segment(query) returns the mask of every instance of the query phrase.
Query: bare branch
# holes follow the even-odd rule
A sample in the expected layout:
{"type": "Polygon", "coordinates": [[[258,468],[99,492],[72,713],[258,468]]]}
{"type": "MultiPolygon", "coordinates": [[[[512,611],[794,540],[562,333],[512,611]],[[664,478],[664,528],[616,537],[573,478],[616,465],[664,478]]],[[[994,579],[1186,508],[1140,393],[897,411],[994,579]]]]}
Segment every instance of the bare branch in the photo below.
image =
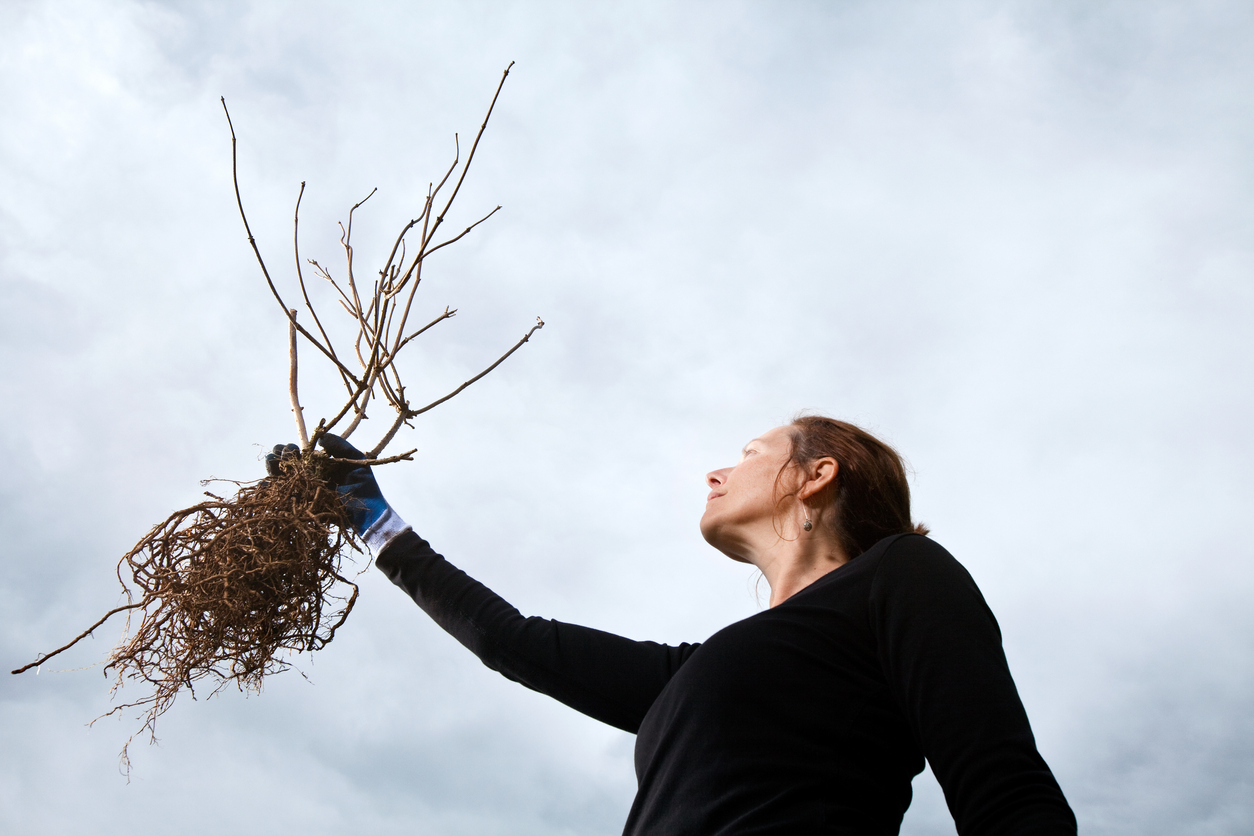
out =
{"type": "Polygon", "coordinates": [[[290,314],[290,310],[279,294],[270,276],[250,228],[242,203],[238,182],[236,148],[237,142],[231,119],[223,96],[220,100],[224,109],[231,135],[232,147],[232,165],[233,183],[238,207],[246,232],[248,240],[270,289],[274,297],[298,331],[319,349],[344,373],[356,382],[356,377],[335,357],[333,353],[311,334],[298,324],[290,314]]]}
{"type": "Polygon", "coordinates": [[[391,357],[394,359],[399,350],[412,340],[443,320],[451,318],[456,315],[457,310],[446,307],[445,311],[432,321],[398,343],[391,353],[391,357]]]}
{"type": "MultiPolygon", "coordinates": [[[[477,134],[466,162],[458,181],[444,208],[438,216],[427,238],[423,243],[424,249],[434,235],[457,196],[473,161],[478,145],[489,121],[502,88],[514,63],[512,60],[503,73],[501,80],[491,102],[484,120],[477,134]]],[[[417,257],[420,261],[424,253],[420,251],[417,257]]]]}
{"type": "Polygon", "coordinates": [[[294,415],[302,450],[307,452],[310,448],[309,440],[303,415],[303,410],[299,403],[298,390],[298,361],[296,321],[296,309],[290,309],[291,318],[289,322],[289,395],[294,415]]]}
{"type": "Polygon", "coordinates": [[[505,70],[499,83],[482,124],[477,134],[466,162],[452,194],[428,231],[424,230],[424,235],[420,249],[401,281],[399,286],[403,286],[425,256],[427,247],[441,224],[459,192],[471,165],[480,140],[487,126],[502,88],[514,63],[512,60],[505,70]]]}
{"type": "Polygon", "coordinates": [[[492,371],[530,339],[533,334],[544,326],[544,321],[537,316],[537,324],[530,329],[515,345],[488,367],[481,372],[465,382],[448,394],[417,410],[407,410],[399,414],[396,420],[385,436],[368,455],[373,458],[378,456],[392,439],[405,421],[424,413],[449,400],[492,371]]]}
{"type": "Polygon", "coordinates": [[[355,317],[351,310],[351,301],[330,274],[320,263],[313,259],[308,259],[307,262],[316,269],[320,276],[332,286],[344,301],[347,310],[355,317]]]}
{"type": "MultiPolygon", "coordinates": [[[[360,406],[354,406],[354,417],[341,434],[340,432],[341,437],[347,440],[360,424],[361,421],[366,419],[366,408],[369,402],[372,390],[367,390],[364,394],[360,406]]],[[[349,406],[353,406],[355,402],[350,402],[349,406]]]]}
{"type": "MultiPolygon", "coordinates": [[[[320,422],[312,440],[315,444],[320,437],[336,425],[347,413],[350,409],[356,408],[356,415],[342,437],[347,438],[365,416],[364,411],[373,391],[381,371],[391,363],[391,358],[379,359],[380,344],[377,338],[373,344],[370,362],[362,361],[365,368],[362,380],[340,412],[328,423],[320,422]],[[357,406],[357,397],[363,397],[361,404],[357,406]]],[[[399,410],[404,410],[404,404],[393,399],[392,393],[388,390],[384,381],[385,394],[399,410]]],[[[360,360],[360,333],[355,347],[360,360]]]]}
{"type": "Polygon", "coordinates": [[[400,261],[403,266],[405,260],[404,251],[404,240],[409,231],[421,220],[425,222],[433,202],[432,195],[429,193],[424,204],[423,210],[419,217],[411,220],[403,227],[395,242],[383,269],[381,272],[385,273],[393,270],[398,248],[402,251],[400,261]]]}
{"type": "Polygon", "coordinates": [[[328,458],[328,463],[341,465],[372,466],[394,463],[400,461],[412,461],[412,455],[417,452],[416,448],[405,453],[384,458],[379,458],[372,455],[365,459],[328,458]]]}
{"type": "Polygon", "coordinates": [[[368,195],[359,201],[350,208],[349,219],[349,231],[351,236],[351,230],[352,216],[356,209],[361,207],[365,203],[379,190],[375,186],[368,195]]]}
{"type": "MultiPolygon", "coordinates": [[[[309,298],[306,285],[304,281],[299,252],[299,209],[306,183],[301,180],[300,189],[294,212],[293,240],[295,265],[299,284],[305,304],[326,344],[332,355],[336,355],[334,347],[309,298]]],[[[341,377],[346,387],[351,391],[351,386],[347,377],[341,369],[341,377]]],[[[295,322],[295,315],[291,320],[295,322]]]]}
{"type": "Polygon", "coordinates": [[[353,250],[351,244],[351,239],[353,215],[357,209],[370,199],[377,190],[376,186],[367,196],[350,208],[347,227],[341,224],[342,235],[341,242],[345,249],[347,262],[349,287],[352,292],[355,305],[360,312],[361,304],[356,287],[353,269],[353,250]]]}
{"type": "Polygon", "coordinates": [[[455,132],[454,136],[455,142],[455,159],[443,177],[430,193],[431,198],[433,203],[435,197],[443,187],[451,175],[456,169],[460,161],[460,151],[459,134],[455,132]]]}
{"type": "MultiPolygon", "coordinates": [[[[366,402],[369,398],[369,394],[372,390],[373,378],[369,377],[361,382],[357,390],[353,392],[348,401],[340,411],[330,422],[320,421],[311,440],[311,445],[316,444],[319,438],[335,426],[347,413],[351,409],[357,405],[357,398],[365,396],[359,410],[364,411],[366,402]]],[[[343,437],[348,437],[346,432],[343,437]]]]}
{"type": "Polygon", "coordinates": [[[389,429],[376,445],[367,455],[373,457],[377,457],[393,439],[399,430],[408,420],[407,412],[399,409],[397,415],[389,429]]]}
{"type": "MultiPolygon", "coordinates": [[[[397,378],[395,388],[386,375],[387,368],[381,368],[377,377],[377,381],[384,396],[393,407],[400,413],[404,413],[409,408],[404,396],[404,388],[397,378]]],[[[395,367],[390,367],[394,378],[396,378],[395,367]]]]}
{"type": "Polygon", "coordinates": [[[288,322],[289,399],[304,456],[287,459],[263,479],[235,484],[239,490],[229,499],[206,492],[211,501],[175,512],[154,528],[119,561],[116,574],[130,603],[113,609],[68,644],[15,671],[15,675],[38,666],[80,642],[116,614],[125,613],[124,637],[104,665],[117,676],[114,689],[129,681],[151,684],[154,693],[106,713],[139,707],[147,712],[143,729],[154,733],[156,718],[169,708],[177,694],[211,680],[210,696],[230,684],[258,692],[265,677],[290,667],[287,654],[317,650],[332,640],[356,603],[359,589],[340,569],[350,550],[362,550],[343,500],[329,483],[322,462],[352,468],[412,460],[417,449],[386,457],[382,453],[403,425],[456,396],[499,366],[545,325],[541,319],[500,358],[448,394],[416,410],[411,408],[396,358],[409,343],[457,311],[450,307],[412,333],[405,332],[426,257],[460,240],[502,208],[498,207],[445,241],[434,240],[460,192],[513,62],[504,71],[465,162],[460,159],[460,139],[455,135],[455,159],[438,183],[429,186],[421,214],[403,226],[376,280],[355,281],[354,214],[378,189],[352,206],[340,235],[347,263],[347,286],[341,286],[316,260],[306,262],[333,287],[356,332],[334,328],[342,348],[347,339],[362,366],[358,376],[344,365],[311,299],[300,254],[299,215],[306,183],[302,180],[293,215],[293,253],[300,296],[316,327],[308,330],[298,322],[299,306],[288,308],[268,270],[245,213],[238,176],[237,139],[224,96],[221,101],[231,132],[232,176],[238,210],[250,244],[268,286],[288,322]],[[319,420],[312,434],[308,432],[299,393],[299,334],[314,345],[337,369],[349,397],[331,421],[319,420]],[[396,412],[384,438],[360,460],[333,458],[314,448],[352,412],[344,437],[356,430],[376,400],[386,400],[396,412]],[[410,257],[407,236],[421,223],[421,240],[410,257]],[[434,202],[453,183],[438,215],[434,202]],[[137,610],[143,618],[133,634],[130,625],[137,610]]]}
{"type": "Polygon", "coordinates": [[[442,248],[458,241],[476,227],[484,222],[502,208],[499,204],[491,211],[481,219],[465,229],[462,233],[430,249],[424,256],[424,258],[442,248]]]}

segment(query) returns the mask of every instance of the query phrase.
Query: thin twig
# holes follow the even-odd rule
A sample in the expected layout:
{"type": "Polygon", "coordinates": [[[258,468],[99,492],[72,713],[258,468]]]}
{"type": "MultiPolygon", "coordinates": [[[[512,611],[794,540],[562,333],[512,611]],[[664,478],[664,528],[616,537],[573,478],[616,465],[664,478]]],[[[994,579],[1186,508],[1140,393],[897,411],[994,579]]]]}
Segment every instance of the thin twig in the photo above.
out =
{"type": "MultiPolygon", "coordinates": [[[[339,412],[329,422],[320,421],[312,440],[315,444],[319,438],[334,427],[350,410],[356,407],[359,414],[364,412],[366,404],[373,389],[374,376],[366,379],[360,388],[353,395],[339,412]],[[357,400],[358,396],[363,398],[361,405],[357,408],[357,400]]],[[[346,438],[356,426],[357,421],[355,419],[352,426],[342,437],[346,438]]]]}
{"type": "Polygon", "coordinates": [[[347,229],[341,224],[342,235],[341,242],[346,252],[349,287],[352,292],[354,305],[360,315],[362,308],[361,302],[357,291],[353,269],[353,250],[351,244],[351,236],[353,215],[356,210],[371,198],[377,190],[376,186],[367,196],[351,207],[348,216],[347,229]]]}
{"type": "Polygon", "coordinates": [[[403,246],[405,237],[410,230],[421,220],[426,216],[431,204],[430,197],[424,207],[423,213],[417,218],[411,220],[404,226],[399,234],[387,261],[381,273],[394,271],[393,262],[396,257],[398,248],[401,250],[401,263],[403,264],[405,259],[403,246]]]}
{"type": "MultiPolygon", "coordinates": [[[[294,260],[299,284],[304,302],[328,348],[332,354],[336,354],[334,347],[330,338],[322,324],[310,300],[304,280],[299,251],[299,209],[305,188],[306,182],[301,180],[300,189],[294,211],[293,234],[294,260]]],[[[351,393],[351,386],[347,377],[341,369],[341,377],[346,387],[351,393]]]]}
{"type": "MultiPolygon", "coordinates": [[[[491,102],[484,120],[477,134],[461,174],[453,191],[440,214],[436,218],[435,224],[433,225],[427,238],[423,243],[424,250],[439,227],[458,194],[472,163],[479,143],[489,121],[502,88],[514,63],[512,60],[503,73],[501,80],[491,102]]],[[[424,252],[420,251],[417,257],[418,261],[423,258],[424,252]]]]}
{"type": "Polygon", "coordinates": [[[303,410],[299,402],[298,389],[298,359],[296,321],[297,309],[290,309],[291,317],[289,321],[289,395],[301,445],[303,451],[309,451],[309,440],[303,415],[303,410]]]}
{"type": "Polygon", "coordinates": [[[401,348],[436,324],[444,320],[451,318],[456,315],[457,310],[446,307],[445,311],[432,321],[398,343],[391,353],[391,357],[394,358],[401,348]]]}
{"type": "Polygon", "coordinates": [[[492,371],[530,339],[533,334],[544,326],[544,321],[537,316],[537,324],[530,329],[515,345],[488,367],[456,388],[455,390],[417,410],[407,410],[399,414],[397,418],[385,436],[368,455],[373,458],[379,455],[394,436],[404,422],[425,412],[449,400],[492,371]]]}
{"type": "Polygon", "coordinates": [[[457,395],[466,388],[479,380],[492,371],[528,341],[534,333],[544,327],[544,321],[537,316],[537,323],[511,348],[491,365],[447,395],[417,410],[410,412],[408,417],[412,418],[424,413],[457,395]]]}
{"type": "Polygon", "coordinates": [[[408,405],[403,393],[404,388],[400,382],[395,367],[381,368],[376,378],[385,398],[401,413],[407,411],[408,405]],[[390,370],[396,383],[389,381],[386,374],[390,370]]]}
{"type": "Polygon", "coordinates": [[[351,301],[330,274],[328,270],[322,266],[319,262],[314,259],[307,259],[307,263],[314,267],[324,280],[331,284],[333,288],[337,291],[342,299],[346,310],[355,318],[351,308],[351,301]]]}
{"type": "Polygon", "coordinates": [[[424,231],[424,236],[419,251],[401,281],[399,286],[403,286],[425,256],[427,247],[441,224],[452,205],[471,166],[477,147],[489,121],[502,88],[514,63],[512,60],[505,70],[499,83],[482,124],[473,143],[472,148],[455,187],[444,208],[436,218],[434,223],[428,231],[424,231]]]}
{"type": "Polygon", "coordinates": [[[362,402],[360,406],[354,408],[354,417],[340,435],[343,438],[347,440],[360,424],[361,421],[367,418],[366,413],[366,408],[369,402],[372,390],[368,390],[364,393],[362,402]]]}
{"type": "Polygon", "coordinates": [[[345,374],[356,383],[356,378],[338,359],[332,352],[294,320],[289,313],[290,310],[279,294],[269,274],[247,220],[243,206],[238,181],[236,151],[237,140],[224,96],[220,98],[227,119],[232,141],[232,165],[233,183],[238,207],[246,232],[248,240],[270,289],[274,297],[298,331],[319,349],[345,374]]]}
{"type": "Polygon", "coordinates": [[[454,237],[428,250],[424,256],[424,259],[440,249],[458,241],[476,227],[486,221],[502,208],[499,204],[485,216],[467,228],[461,233],[454,237]]]}
{"type": "Polygon", "coordinates": [[[417,452],[416,448],[402,454],[381,458],[373,456],[363,459],[332,458],[328,456],[327,463],[338,465],[369,466],[373,466],[394,463],[400,461],[412,461],[412,455],[417,452]]]}

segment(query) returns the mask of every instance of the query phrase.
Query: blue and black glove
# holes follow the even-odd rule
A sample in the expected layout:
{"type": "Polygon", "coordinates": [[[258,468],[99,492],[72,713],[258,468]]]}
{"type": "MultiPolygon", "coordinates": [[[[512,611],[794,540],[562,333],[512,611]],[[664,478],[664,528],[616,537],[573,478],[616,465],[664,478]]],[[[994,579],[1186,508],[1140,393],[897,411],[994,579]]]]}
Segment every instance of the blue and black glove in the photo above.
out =
{"type": "MultiPolygon", "coordinates": [[[[370,468],[365,466],[342,465],[332,470],[331,481],[342,498],[349,512],[352,526],[372,552],[377,554],[397,536],[410,528],[391,507],[383,496],[370,468]]],[[[325,433],[319,442],[324,451],[334,459],[364,460],[365,456],[347,441],[335,435],[325,433]]],[[[267,472],[273,476],[279,475],[281,461],[286,458],[300,455],[299,448],[293,444],[275,446],[272,453],[266,454],[265,459],[267,472]]]]}
{"type": "Polygon", "coordinates": [[[295,459],[300,457],[300,448],[294,444],[280,444],[274,446],[271,452],[264,456],[265,467],[268,475],[272,477],[277,477],[281,475],[281,461],[288,459],[295,459]]]}

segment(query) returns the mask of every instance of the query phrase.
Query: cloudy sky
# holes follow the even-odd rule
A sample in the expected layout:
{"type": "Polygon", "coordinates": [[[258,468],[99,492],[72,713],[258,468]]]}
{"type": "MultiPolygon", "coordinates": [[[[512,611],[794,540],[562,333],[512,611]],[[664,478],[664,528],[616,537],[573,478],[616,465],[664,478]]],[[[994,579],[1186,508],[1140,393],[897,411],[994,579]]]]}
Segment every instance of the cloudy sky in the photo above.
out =
{"type": "MultiPolygon", "coordinates": [[[[0,42],[0,378],[7,422],[0,438],[0,648],[7,671],[64,642],[120,600],[113,564],[154,522],[197,500],[204,477],[255,478],[264,448],[295,436],[286,399],[286,328],[247,247],[231,193],[229,137],[217,97],[227,97],[240,139],[240,181],[255,233],[277,277],[291,289],[290,217],[301,180],[304,254],[338,265],[336,222],[374,186],[380,190],[356,217],[357,263],[374,264],[451,157],[454,133],[472,136],[505,65],[517,61],[450,224],[457,229],[499,203],[497,217],[430,261],[418,302],[425,317],[453,305],[460,313],[418,342],[408,364],[414,397],[439,396],[493,359],[542,315],[548,327],[504,366],[400,438],[418,457],[379,473],[389,499],[440,551],[525,611],[659,641],[699,640],[760,608],[752,573],[705,546],[697,530],[707,471],[733,463],[743,442],[805,408],[858,421],[897,445],[913,465],[916,516],[970,569],[1002,623],[1008,657],[1043,751],[1089,834],[1238,834],[1254,821],[1254,549],[1249,544],[1254,462],[1254,10],[1248,2],[894,3],[285,3],[5,2],[0,42]]],[[[0,680],[0,831],[7,833],[618,834],[633,795],[632,739],[499,678],[442,633],[377,571],[367,571],[358,608],[333,644],[256,695],[180,701],[160,722],[160,746],[133,745],[131,783],[117,772],[117,753],[137,725],[133,715],[85,726],[112,704],[98,665],[122,630],[117,622],[40,672],[0,680]]],[[[914,836],[954,832],[938,787],[925,772],[902,832],[914,836]]],[[[331,410],[334,378],[307,353],[304,392],[311,413],[331,410]]]]}

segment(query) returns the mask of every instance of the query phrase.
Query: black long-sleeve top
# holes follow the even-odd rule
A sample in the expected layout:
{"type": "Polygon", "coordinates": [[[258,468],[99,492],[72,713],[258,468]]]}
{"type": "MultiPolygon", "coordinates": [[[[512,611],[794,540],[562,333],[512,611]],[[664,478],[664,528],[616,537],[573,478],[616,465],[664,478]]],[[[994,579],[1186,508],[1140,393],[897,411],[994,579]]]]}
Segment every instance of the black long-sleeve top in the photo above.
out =
{"type": "Polygon", "coordinates": [[[925,536],[892,536],[768,610],[732,624],[701,644],[663,645],[522,614],[497,595],[447,562],[416,534],[407,531],[382,550],[376,564],[438,623],[495,671],[613,726],[638,735],[634,755],[639,788],[623,834],[658,836],[769,834],[897,834],[911,798],[911,780],[929,760],[962,836],[1076,834],[1076,820],[1036,746],[1004,656],[998,625],[969,574],[946,550],[925,536]]]}

